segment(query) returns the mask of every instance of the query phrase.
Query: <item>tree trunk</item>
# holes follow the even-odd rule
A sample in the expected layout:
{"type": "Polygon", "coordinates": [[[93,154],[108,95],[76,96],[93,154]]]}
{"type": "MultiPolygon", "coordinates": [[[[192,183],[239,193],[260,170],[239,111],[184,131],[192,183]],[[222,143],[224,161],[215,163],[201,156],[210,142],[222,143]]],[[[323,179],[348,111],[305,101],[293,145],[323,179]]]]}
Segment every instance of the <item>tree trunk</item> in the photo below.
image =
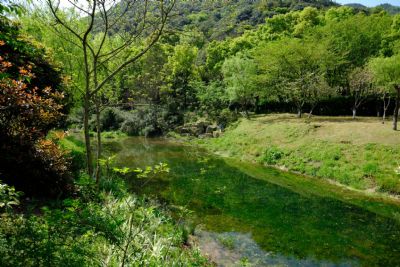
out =
{"type": "Polygon", "coordinates": [[[386,123],[385,122],[386,117],[386,113],[390,105],[391,99],[390,95],[388,98],[388,101],[386,105],[386,98],[384,94],[383,99],[383,109],[382,124],[386,123]]]}
{"type": "Polygon", "coordinates": [[[97,144],[96,163],[96,171],[95,176],[96,180],[96,184],[99,185],[100,179],[100,166],[101,148],[102,150],[101,143],[101,134],[100,115],[100,105],[99,100],[100,99],[96,98],[96,106],[95,104],[96,110],[96,120],[97,140],[97,144]]]}
{"type": "Polygon", "coordinates": [[[90,177],[92,177],[93,173],[92,156],[91,146],[90,142],[89,123],[89,110],[90,100],[88,95],[85,95],[84,104],[84,133],[85,141],[87,170],[90,177]]]}
{"type": "Polygon", "coordinates": [[[382,120],[382,124],[386,123],[385,122],[386,116],[386,109],[383,110],[382,120]]]}
{"type": "Polygon", "coordinates": [[[255,114],[257,114],[259,110],[259,104],[258,106],[259,102],[259,98],[257,95],[255,98],[255,106],[254,110],[255,114]]]}
{"type": "Polygon", "coordinates": [[[302,112],[301,108],[298,108],[297,117],[300,118],[302,117],[302,112]]]}
{"type": "Polygon", "coordinates": [[[357,108],[353,107],[352,112],[352,119],[355,119],[356,117],[356,109],[357,108]]]}
{"type": "Polygon", "coordinates": [[[243,105],[242,108],[244,110],[246,119],[249,119],[249,114],[247,109],[247,105],[243,105]]]}
{"type": "Polygon", "coordinates": [[[394,113],[393,118],[393,130],[397,130],[397,125],[399,112],[400,100],[400,86],[396,86],[397,95],[396,97],[394,113]]]}
{"type": "Polygon", "coordinates": [[[316,105],[315,105],[313,106],[312,106],[308,115],[308,118],[311,118],[313,111],[316,105]]]}

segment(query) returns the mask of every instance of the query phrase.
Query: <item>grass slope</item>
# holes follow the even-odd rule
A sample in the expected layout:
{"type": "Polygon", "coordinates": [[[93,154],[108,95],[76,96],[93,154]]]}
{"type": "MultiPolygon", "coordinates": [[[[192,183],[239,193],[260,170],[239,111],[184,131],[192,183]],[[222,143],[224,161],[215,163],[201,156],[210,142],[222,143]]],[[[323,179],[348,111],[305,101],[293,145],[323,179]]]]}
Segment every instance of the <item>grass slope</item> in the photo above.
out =
{"type": "Polygon", "coordinates": [[[400,133],[392,130],[390,123],[383,124],[376,118],[361,118],[354,120],[347,117],[315,117],[298,119],[294,115],[284,114],[274,115],[253,116],[250,120],[243,119],[226,130],[222,137],[214,139],[206,139],[197,141],[210,150],[223,155],[245,160],[256,161],[283,169],[312,176],[327,178],[356,189],[372,191],[378,190],[397,194],[400,193],[400,175],[396,172],[400,164],[400,133]]]}

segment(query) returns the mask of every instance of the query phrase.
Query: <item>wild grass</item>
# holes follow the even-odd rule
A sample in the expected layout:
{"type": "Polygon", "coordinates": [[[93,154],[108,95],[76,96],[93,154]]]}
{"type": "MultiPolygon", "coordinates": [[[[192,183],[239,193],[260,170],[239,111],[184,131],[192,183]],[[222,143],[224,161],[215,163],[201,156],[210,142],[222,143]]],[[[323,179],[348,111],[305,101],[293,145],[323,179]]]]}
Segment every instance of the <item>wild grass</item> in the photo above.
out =
{"type": "Polygon", "coordinates": [[[256,161],[283,169],[312,176],[327,178],[356,189],[374,191],[378,190],[396,194],[400,194],[400,177],[396,170],[400,164],[400,132],[391,130],[390,121],[383,125],[378,118],[361,118],[354,120],[348,117],[315,117],[298,119],[294,115],[284,114],[275,115],[254,116],[250,120],[242,119],[227,129],[221,138],[202,140],[196,141],[212,151],[228,156],[245,160],[256,161]]]}

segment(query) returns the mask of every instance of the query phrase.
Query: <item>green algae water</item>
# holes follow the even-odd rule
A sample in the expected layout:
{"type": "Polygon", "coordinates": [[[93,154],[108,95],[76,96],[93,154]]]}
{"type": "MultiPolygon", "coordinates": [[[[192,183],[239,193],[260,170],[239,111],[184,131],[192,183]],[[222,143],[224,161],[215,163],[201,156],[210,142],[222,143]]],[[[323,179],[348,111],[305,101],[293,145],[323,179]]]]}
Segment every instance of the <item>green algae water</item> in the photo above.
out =
{"type": "Polygon", "coordinates": [[[113,141],[109,141],[104,144],[105,152],[117,155],[117,164],[122,167],[143,167],[161,162],[168,163],[171,169],[170,175],[158,179],[144,180],[128,177],[132,189],[138,193],[156,197],[174,206],[184,207],[192,211],[187,220],[193,221],[197,226],[195,233],[200,247],[219,266],[400,266],[400,207],[392,201],[369,198],[348,190],[317,180],[280,172],[276,170],[253,164],[239,162],[211,155],[195,147],[187,146],[162,139],[124,138],[113,141]]]}

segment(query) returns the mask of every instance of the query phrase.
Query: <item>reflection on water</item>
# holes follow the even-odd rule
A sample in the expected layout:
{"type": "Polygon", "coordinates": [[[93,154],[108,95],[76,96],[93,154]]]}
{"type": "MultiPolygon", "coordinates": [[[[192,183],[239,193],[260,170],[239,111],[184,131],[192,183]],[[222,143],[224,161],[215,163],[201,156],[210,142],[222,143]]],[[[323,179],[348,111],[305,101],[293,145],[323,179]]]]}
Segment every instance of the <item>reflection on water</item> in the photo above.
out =
{"type": "Polygon", "coordinates": [[[199,246],[202,251],[208,255],[214,262],[218,262],[219,266],[246,266],[246,264],[252,266],[302,266],[306,267],[310,266],[323,266],[330,267],[337,266],[344,267],[356,265],[358,263],[354,261],[352,262],[346,261],[334,263],[327,261],[313,259],[311,258],[301,259],[272,252],[263,250],[254,240],[249,233],[245,234],[236,232],[228,232],[220,233],[198,230],[195,235],[199,237],[199,246]]]}
{"type": "Polygon", "coordinates": [[[126,138],[107,146],[117,153],[117,161],[121,166],[140,167],[165,162],[171,166],[171,176],[158,180],[144,181],[131,179],[132,189],[140,193],[156,196],[172,204],[186,207],[194,211],[191,219],[201,226],[198,235],[203,251],[207,252],[222,266],[250,263],[257,266],[400,266],[400,225],[397,221],[328,195],[314,194],[298,188],[294,190],[269,182],[268,177],[275,181],[297,179],[294,175],[285,174],[259,166],[245,172],[241,168],[240,163],[233,163],[211,155],[192,147],[187,147],[160,139],[126,138]],[[263,174],[263,179],[259,179],[257,172],[263,174]]]}

